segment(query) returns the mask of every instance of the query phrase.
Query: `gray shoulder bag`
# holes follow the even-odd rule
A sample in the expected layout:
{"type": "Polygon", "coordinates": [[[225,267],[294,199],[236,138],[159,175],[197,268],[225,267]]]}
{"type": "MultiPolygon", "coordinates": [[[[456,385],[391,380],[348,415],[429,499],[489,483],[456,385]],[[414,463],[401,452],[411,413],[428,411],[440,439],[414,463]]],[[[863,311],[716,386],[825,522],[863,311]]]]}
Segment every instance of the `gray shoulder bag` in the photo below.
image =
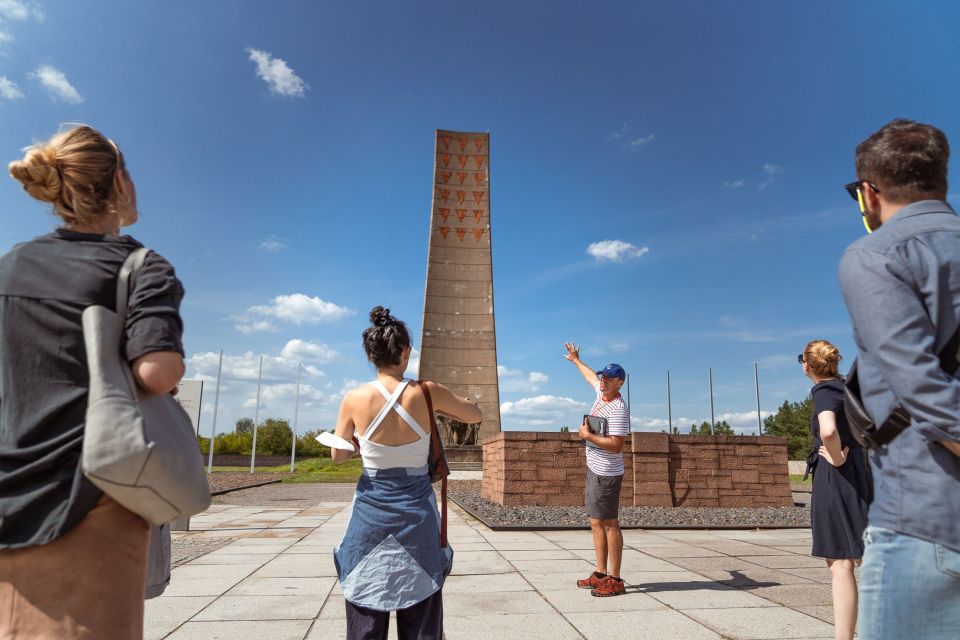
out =
{"type": "Polygon", "coordinates": [[[191,420],[177,401],[170,394],[147,394],[137,386],[130,367],[120,350],[125,325],[128,297],[149,250],[142,248],[131,253],[122,265],[118,278],[116,313],[100,305],[92,305],[83,311],[82,322],[90,381],[82,455],[82,469],[87,478],[108,495],[129,510],[155,526],[206,510],[211,501],[208,482],[191,420]]]}

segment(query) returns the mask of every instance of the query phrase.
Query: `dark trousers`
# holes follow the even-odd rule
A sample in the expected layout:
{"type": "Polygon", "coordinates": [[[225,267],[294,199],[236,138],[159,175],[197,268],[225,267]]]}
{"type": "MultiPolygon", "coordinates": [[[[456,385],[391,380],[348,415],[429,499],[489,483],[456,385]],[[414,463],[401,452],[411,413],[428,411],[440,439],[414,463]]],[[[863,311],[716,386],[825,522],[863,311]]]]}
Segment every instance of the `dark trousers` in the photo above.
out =
{"type": "MultiPolygon", "coordinates": [[[[420,603],[404,609],[397,610],[398,640],[443,640],[443,612],[441,591],[438,591],[420,603]]],[[[355,605],[346,600],[347,640],[387,640],[390,616],[389,612],[375,610],[355,605]]]]}

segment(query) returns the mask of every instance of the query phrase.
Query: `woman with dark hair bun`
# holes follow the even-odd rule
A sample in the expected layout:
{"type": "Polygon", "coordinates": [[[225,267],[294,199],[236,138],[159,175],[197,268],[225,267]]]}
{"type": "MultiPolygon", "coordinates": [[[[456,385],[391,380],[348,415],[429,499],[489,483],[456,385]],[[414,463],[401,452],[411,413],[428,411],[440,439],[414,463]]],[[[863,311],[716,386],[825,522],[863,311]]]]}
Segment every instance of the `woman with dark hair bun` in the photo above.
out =
{"type": "MultiPolygon", "coordinates": [[[[455,394],[436,382],[412,382],[404,377],[413,346],[405,323],[393,317],[387,308],[376,306],[370,312],[371,325],[362,334],[367,359],[376,367],[376,380],[348,392],[341,405],[335,435],[352,442],[363,460],[363,473],[359,481],[346,533],[333,553],[346,603],[348,640],[387,639],[390,611],[396,611],[399,639],[440,640],[443,636],[441,587],[452,566],[452,549],[440,547],[440,517],[429,474],[428,459],[432,421],[427,400],[431,398],[434,410],[466,423],[479,423],[483,417],[477,404],[455,394]]],[[[335,463],[342,463],[353,455],[347,450],[334,448],[331,455],[335,463]]]]}

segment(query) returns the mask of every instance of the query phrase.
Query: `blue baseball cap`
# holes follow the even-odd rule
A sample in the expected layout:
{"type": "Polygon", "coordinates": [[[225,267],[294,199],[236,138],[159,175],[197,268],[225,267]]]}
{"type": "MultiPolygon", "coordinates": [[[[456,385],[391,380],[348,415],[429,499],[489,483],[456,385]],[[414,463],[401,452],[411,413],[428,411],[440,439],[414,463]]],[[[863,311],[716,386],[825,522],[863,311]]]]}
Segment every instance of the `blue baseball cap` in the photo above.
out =
{"type": "Polygon", "coordinates": [[[599,376],[603,376],[609,378],[618,378],[625,381],[625,371],[621,365],[614,363],[612,363],[595,373],[599,376]]]}

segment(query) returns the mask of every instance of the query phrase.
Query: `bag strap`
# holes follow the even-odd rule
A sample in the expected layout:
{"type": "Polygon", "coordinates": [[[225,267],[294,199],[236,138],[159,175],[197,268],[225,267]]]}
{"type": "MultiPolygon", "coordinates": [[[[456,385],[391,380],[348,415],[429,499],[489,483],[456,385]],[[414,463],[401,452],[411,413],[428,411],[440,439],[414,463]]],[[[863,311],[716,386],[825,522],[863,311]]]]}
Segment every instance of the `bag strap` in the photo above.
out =
{"type": "Polygon", "coordinates": [[[427,403],[430,418],[431,434],[431,449],[438,465],[438,469],[442,464],[441,477],[441,512],[440,535],[440,545],[442,549],[448,547],[447,530],[447,476],[448,470],[446,466],[446,462],[440,447],[439,436],[431,396],[427,387],[422,381],[418,381],[418,386],[422,391],[427,403]]]}
{"type": "Polygon", "coordinates": [[[146,256],[149,252],[149,249],[142,247],[131,252],[124,261],[119,272],[117,282],[117,294],[115,312],[120,318],[126,318],[126,314],[130,292],[135,284],[137,275],[144,264],[146,256]]]}

